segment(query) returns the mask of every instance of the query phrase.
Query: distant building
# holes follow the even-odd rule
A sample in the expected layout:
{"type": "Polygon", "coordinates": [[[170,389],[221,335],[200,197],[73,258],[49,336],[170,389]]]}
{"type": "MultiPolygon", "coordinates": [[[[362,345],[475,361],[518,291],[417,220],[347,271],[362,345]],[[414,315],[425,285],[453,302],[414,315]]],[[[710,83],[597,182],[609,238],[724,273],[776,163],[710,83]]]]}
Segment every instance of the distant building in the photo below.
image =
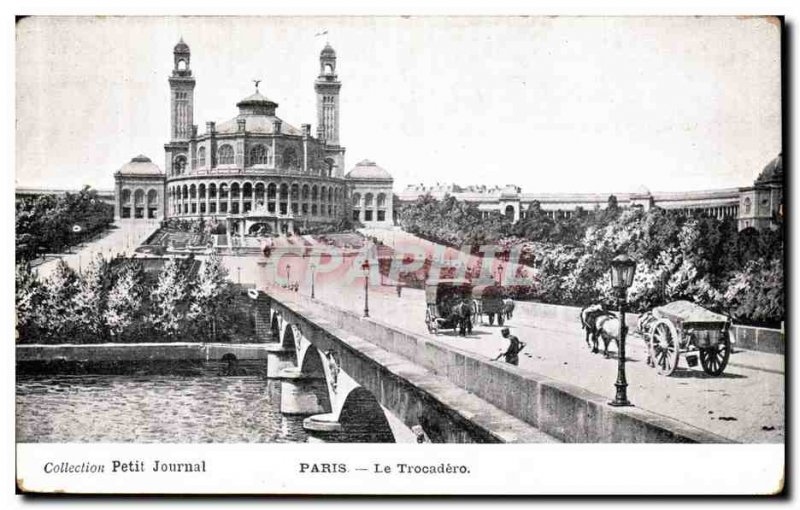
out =
{"type": "Polygon", "coordinates": [[[739,188],[739,208],[738,221],[740,230],[751,227],[760,230],[768,228],[773,228],[782,223],[784,201],[783,194],[784,178],[782,153],[766,166],[755,181],[753,187],[739,188]]]}
{"type": "Polygon", "coordinates": [[[227,222],[229,233],[241,235],[253,232],[287,233],[316,224],[335,223],[352,216],[351,193],[357,193],[357,209],[368,224],[381,224],[391,220],[391,176],[373,163],[362,162],[345,175],[345,148],[340,144],[339,123],[339,93],[342,85],[336,74],[336,53],[329,44],[319,54],[320,73],[314,84],[317,108],[317,135],[312,137],[311,124],[302,124],[300,130],[276,116],[277,104],[261,94],[256,83],[255,93],[237,102],[238,115],[221,123],[206,122],[206,130],[200,134],[194,122],[193,97],[196,82],[190,66],[191,53],[188,45],[181,40],[173,49],[174,66],[169,81],[171,97],[171,121],[170,140],[165,145],[165,173],[144,156],[138,156],[115,173],[116,216],[121,220],[145,218],[211,218],[227,222]],[[372,196],[375,206],[362,201],[372,196]]]}
{"type": "Polygon", "coordinates": [[[378,166],[373,161],[363,160],[354,167],[346,176],[352,192],[352,219],[360,222],[367,226],[393,226],[393,178],[386,170],[378,166]]]}
{"type": "MultiPolygon", "coordinates": [[[[764,168],[752,187],[682,192],[651,192],[643,186],[633,192],[613,193],[621,207],[638,206],[648,210],[652,207],[702,212],[721,219],[728,217],[737,218],[740,231],[751,226],[757,229],[776,228],[783,209],[783,179],[782,156],[780,155],[764,168]]],[[[555,218],[569,218],[579,210],[590,211],[596,208],[605,208],[611,195],[607,193],[523,193],[520,187],[514,185],[498,186],[466,186],[438,183],[433,186],[411,185],[396,195],[400,203],[409,203],[427,194],[439,199],[449,194],[459,200],[474,204],[486,217],[499,212],[515,222],[528,216],[534,207],[539,207],[549,216],[555,218]]]]}

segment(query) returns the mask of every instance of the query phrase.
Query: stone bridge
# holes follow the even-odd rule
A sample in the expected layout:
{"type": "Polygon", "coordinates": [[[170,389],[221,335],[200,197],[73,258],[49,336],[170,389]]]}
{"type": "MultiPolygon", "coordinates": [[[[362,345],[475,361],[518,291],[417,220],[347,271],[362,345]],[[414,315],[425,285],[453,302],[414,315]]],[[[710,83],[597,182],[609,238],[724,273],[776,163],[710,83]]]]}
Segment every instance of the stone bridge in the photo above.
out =
{"type": "Polygon", "coordinates": [[[420,440],[441,442],[729,442],[723,438],[704,430],[638,408],[613,408],[607,405],[607,399],[575,386],[556,381],[449,346],[434,339],[421,337],[371,318],[328,305],[280,288],[271,287],[259,292],[258,300],[267,302],[269,312],[268,377],[282,380],[281,408],[284,413],[307,415],[303,426],[314,434],[337,436],[340,441],[393,441],[392,418],[414,431],[420,440]]]}

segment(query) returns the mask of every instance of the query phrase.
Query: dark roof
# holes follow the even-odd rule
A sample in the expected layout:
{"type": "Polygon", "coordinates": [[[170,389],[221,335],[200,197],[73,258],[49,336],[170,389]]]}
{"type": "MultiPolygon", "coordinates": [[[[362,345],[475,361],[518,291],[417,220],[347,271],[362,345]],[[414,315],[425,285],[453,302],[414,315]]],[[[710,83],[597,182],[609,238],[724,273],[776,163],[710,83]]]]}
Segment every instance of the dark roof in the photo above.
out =
{"type": "Polygon", "coordinates": [[[183,41],[182,36],[180,40],[175,46],[174,49],[174,53],[188,53],[190,50],[189,46],[183,41]]]}
{"type": "Polygon", "coordinates": [[[757,184],[782,183],[784,178],[782,162],[782,152],[778,156],[767,164],[758,177],[755,182],[757,184]]]}
{"type": "Polygon", "coordinates": [[[336,56],[335,50],[329,45],[331,44],[326,43],[326,45],[323,49],[320,54],[321,57],[330,57],[335,58],[336,56]]]}

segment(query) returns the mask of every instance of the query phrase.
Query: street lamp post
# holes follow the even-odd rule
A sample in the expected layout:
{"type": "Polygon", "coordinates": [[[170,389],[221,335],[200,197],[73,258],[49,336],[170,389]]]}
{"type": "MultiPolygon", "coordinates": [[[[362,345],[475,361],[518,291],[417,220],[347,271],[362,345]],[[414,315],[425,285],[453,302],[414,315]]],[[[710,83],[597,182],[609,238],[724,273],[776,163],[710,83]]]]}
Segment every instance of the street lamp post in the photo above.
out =
{"type": "Polygon", "coordinates": [[[364,296],[364,317],[369,317],[368,295],[369,273],[370,266],[368,260],[365,260],[361,266],[364,276],[364,288],[365,292],[364,296]]]}
{"type": "Polygon", "coordinates": [[[241,266],[237,266],[237,283],[240,284],[241,284],[241,266]]]}
{"type": "Polygon", "coordinates": [[[625,318],[625,310],[627,294],[627,290],[633,282],[636,266],[636,262],[626,255],[621,255],[614,258],[611,263],[611,284],[617,295],[620,317],[618,353],[618,368],[615,397],[609,405],[619,407],[632,405],[627,397],[627,384],[625,368],[626,355],[625,348],[627,329],[625,318]]]}
{"type": "Polygon", "coordinates": [[[310,266],[311,272],[311,299],[315,299],[315,274],[316,266],[313,262],[310,266]]]}

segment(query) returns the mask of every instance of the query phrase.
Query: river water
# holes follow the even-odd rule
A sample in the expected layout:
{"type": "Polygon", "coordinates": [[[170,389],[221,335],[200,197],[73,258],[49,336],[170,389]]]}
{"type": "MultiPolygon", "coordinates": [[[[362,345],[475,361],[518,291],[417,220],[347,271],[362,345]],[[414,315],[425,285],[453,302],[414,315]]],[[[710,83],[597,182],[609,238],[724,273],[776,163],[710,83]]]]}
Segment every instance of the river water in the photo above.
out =
{"type": "Polygon", "coordinates": [[[227,377],[215,375],[188,376],[162,375],[20,375],[16,379],[16,426],[17,442],[155,442],[174,443],[305,442],[309,439],[302,427],[302,417],[286,416],[280,412],[280,382],[256,376],[227,377]]]}

